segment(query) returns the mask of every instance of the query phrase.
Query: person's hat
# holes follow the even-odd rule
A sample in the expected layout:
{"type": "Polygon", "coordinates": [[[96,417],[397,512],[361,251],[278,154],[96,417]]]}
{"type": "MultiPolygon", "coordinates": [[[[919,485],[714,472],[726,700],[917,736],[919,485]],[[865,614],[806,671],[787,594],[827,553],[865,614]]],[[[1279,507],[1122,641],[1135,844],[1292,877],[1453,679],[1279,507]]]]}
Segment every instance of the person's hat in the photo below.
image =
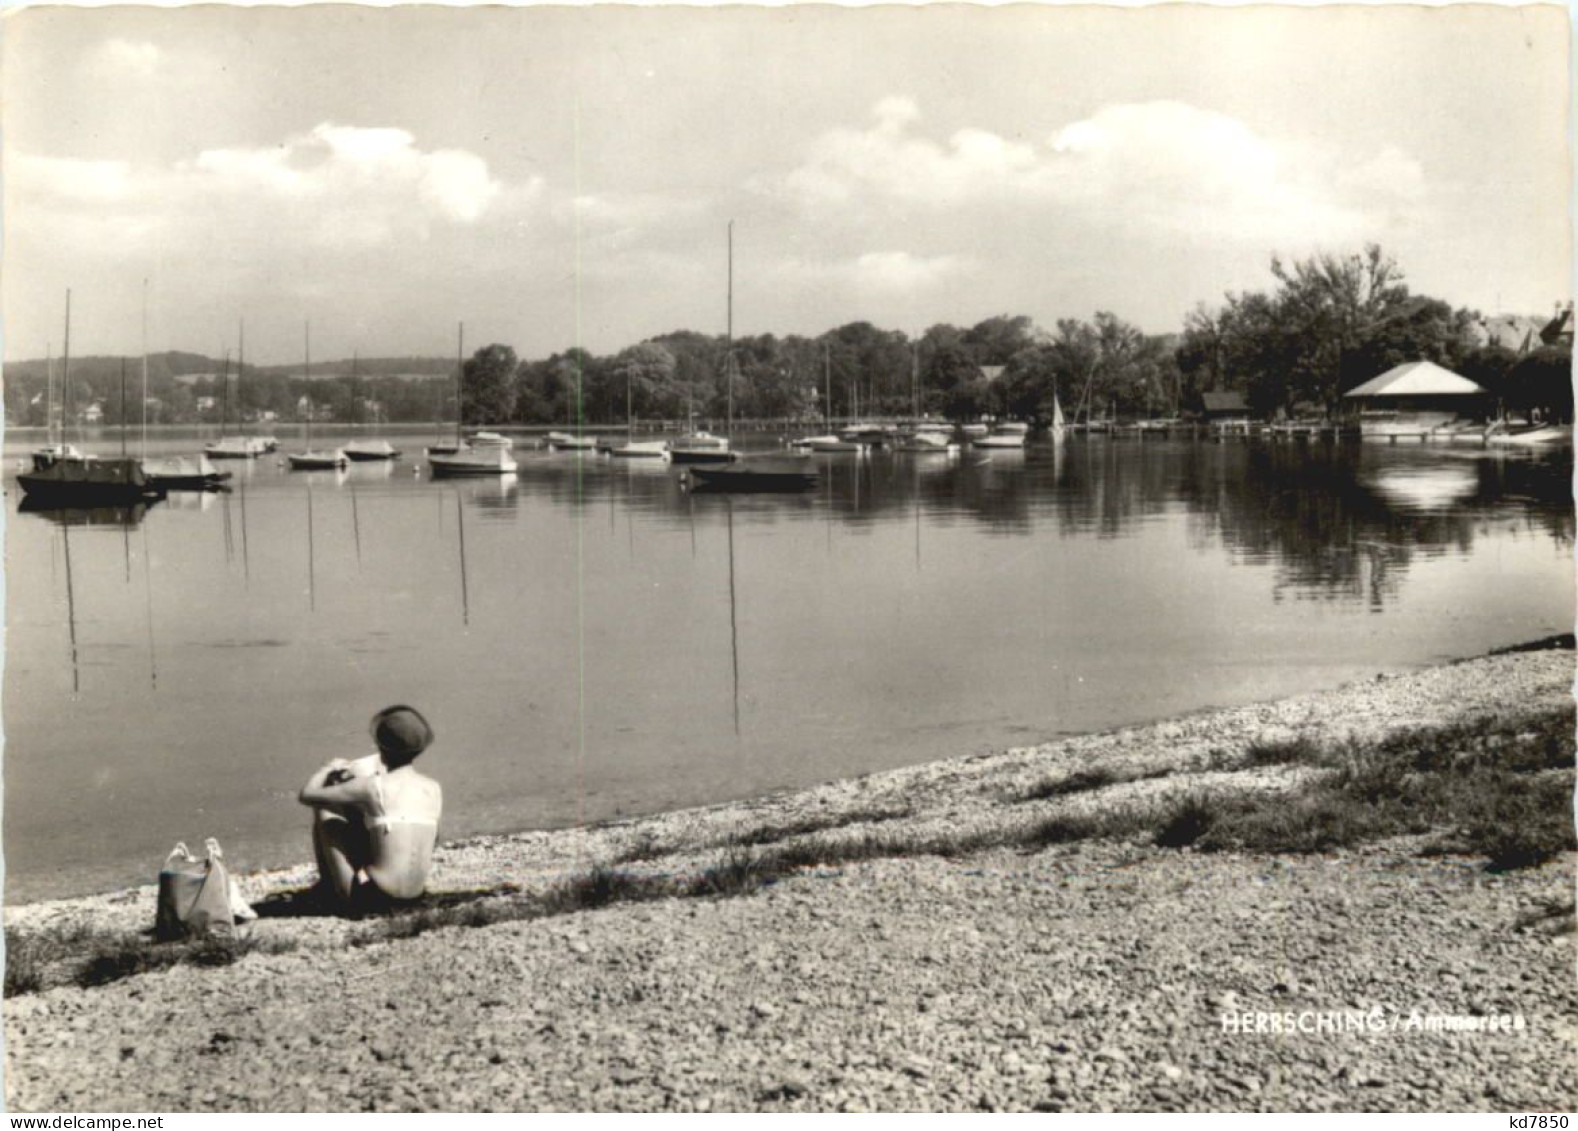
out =
{"type": "Polygon", "coordinates": [[[402,704],[383,709],[373,717],[371,730],[379,750],[391,756],[410,760],[423,752],[434,739],[433,730],[423,716],[413,708],[402,704]]]}

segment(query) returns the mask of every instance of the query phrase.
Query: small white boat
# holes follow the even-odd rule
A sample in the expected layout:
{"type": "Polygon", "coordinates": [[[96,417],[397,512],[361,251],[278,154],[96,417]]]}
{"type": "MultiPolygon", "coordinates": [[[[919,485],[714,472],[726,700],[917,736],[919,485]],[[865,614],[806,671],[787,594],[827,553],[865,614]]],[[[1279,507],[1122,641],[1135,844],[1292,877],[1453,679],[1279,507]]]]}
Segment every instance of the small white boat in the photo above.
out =
{"type": "Polygon", "coordinates": [[[1549,424],[1541,424],[1523,428],[1509,429],[1502,425],[1494,425],[1486,433],[1484,441],[1488,446],[1539,448],[1549,447],[1572,443],[1572,426],[1549,424]]]}
{"type": "Polygon", "coordinates": [[[350,460],[360,462],[395,460],[402,454],[386,440],[377,439],[375,440],[357,440],[345,445],[342,450],[350,460]]]}
{"type": "Polygon", "coordinates": [[[479,431],[469,436],[467,442],[470,448],[477,449],[493,447],[503,448],[507,450],[513,448],[513,440],[509,437],[495,431],[479,431]]]}
{"type": "Polygon", "coordinates": [[[1021,423],[1011,422],[999,425],[991,434],[975,439],[974,446],[978,448],[1024,448],[1028,431],[1028,425],[1021,423]]]}
{"type": "Polygon", "coordinates": [[[730,442],[725,438],[716,436],[704,430],[689,434],[669,442],[670,450],[684,449],[705,450],[727,450],[730,442]]]}
{"type": "Polygon", "coordinates": [[[507,448],[496,446],[467,447],[457,452],[445,454],[429,451],[428,462],[433,474],[437,476],[480,476],[510,474],[517,471],[517,463],[507,448]]]}
{"type": "Polygon", "coordinates": [[[866,450],[866,445],[860,442],[835,435],[824,435],[806,438],[800,446],[814,453],[857,453],[866,450]]]}
{"type": "Polygon", "coordinates": [[[630,442],[610,450],[610,455],[620,458],[665,459],[669,456],[668,442],[663,440],[630,442]]]}
{"type": "Polygon", "coordinates": [[[971,437],[982,437],[987,435],[990,430],[986,424],[982,423],[969,423],[959,426],[965,435],[971,437]]]}
{"type": "Polygon", "coordinates": [[[151,458],[143,461],[144,474],[152,486],[167,490],[217,490],[223,482],[232,478],[231,472],[219,472],[206,455],[200,454],[196,456],[176,456],[151,458]]]}
{"type": "Polygon", "coordinates": [[[561,432],[550,432],[547,437],[548,444],[551,449],[557,451],[590,451],[596,449],[597,441],[595,437],[589,436],[577,436],[561,432]]]}
{"type": "Polygon", "coordinates": [[[344,451],[337,449],[327,451],[319,450],[288,454],[287,459],[291,470],[339,470],[348,466],[349,460],[344,451]]]}
{"type": "Polygon", "coordinates": [[[211,459],[252,459],[260,457],[267,450],[264,445],[257,437],[231,436],[221,438],[204,446],[204,455],[211,459]]]}
{"type": "Polygon", "coordinates": [[[895,452],[914,454],[947,454],[957,451],[957,446],[951,442],[948,435],[933,431],[918,431],[913,434],[900,440],[894,447],[895,452]]]}

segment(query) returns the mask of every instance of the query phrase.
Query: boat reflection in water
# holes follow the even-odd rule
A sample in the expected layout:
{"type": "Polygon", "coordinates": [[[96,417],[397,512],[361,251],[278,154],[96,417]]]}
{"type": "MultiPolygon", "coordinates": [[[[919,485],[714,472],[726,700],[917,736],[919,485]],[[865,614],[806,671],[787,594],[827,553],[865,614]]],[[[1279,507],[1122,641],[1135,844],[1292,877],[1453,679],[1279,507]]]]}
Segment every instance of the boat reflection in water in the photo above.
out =
{"type": "Polygon", "coordinates": [[[38,516],[58,526],[82,527],[118,527],[135,528],[142,523],[149,510],[162,500],[154,499],[126,504],[113,504],[91,507],[50,505],[30,495],[21,500],[18,507],[20,513],[38,516]]]}

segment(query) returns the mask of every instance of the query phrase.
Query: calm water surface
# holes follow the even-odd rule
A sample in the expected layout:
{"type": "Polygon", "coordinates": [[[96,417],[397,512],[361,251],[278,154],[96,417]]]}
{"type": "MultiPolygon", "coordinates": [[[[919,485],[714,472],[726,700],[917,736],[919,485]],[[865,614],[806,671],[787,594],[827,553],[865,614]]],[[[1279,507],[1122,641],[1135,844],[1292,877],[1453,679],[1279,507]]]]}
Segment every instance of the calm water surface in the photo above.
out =
{"type": "MultiPolygon", "coordinates": [[[[14,473],[28,442],[6,446],[5,851],[7,898],[17,901],[151,880],[172,842],[218,836],[240,868],[296,863],[311,854],[295,790],[324,759],[367,752],[366,719],[393,701],[419,704],[439,734],[426,767],[446,788],[445,836],[567,824],[694,804],[1319,687],[1569,630],[1574,622],[1571,462],[1499,456],[1475,450],[1090,439],[962,458],[821,456],[822,486],[800,497],[687,495],[667,466],[522,452],[520,474],[499,481],[432,481],[408,459],[339,473],[289,473],[273,459],[227,465],[238,477],[229,495],[177,495],[144,511],[19,512],[14,473]]],[[[161,439],[150,452],[194,451],[195,442],[161,439]]],[[[396,438],[415,455],[426,436],[396,438]]]]}

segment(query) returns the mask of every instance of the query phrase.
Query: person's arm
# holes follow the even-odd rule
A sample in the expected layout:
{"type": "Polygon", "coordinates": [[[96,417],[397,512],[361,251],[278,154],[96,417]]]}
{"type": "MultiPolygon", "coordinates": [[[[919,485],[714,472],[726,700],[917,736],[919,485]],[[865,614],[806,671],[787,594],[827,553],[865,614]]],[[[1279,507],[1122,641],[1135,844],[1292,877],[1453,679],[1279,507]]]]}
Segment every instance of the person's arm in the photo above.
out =
{"type": "Polygon", "coordinates": [[[369,795],[368,778],[354,776],[349,763],[341,759],[335,759],[313,774],[299,792],[299,800],[302,804],[316,808],[343,809],[360,809],[369,795]]]}

